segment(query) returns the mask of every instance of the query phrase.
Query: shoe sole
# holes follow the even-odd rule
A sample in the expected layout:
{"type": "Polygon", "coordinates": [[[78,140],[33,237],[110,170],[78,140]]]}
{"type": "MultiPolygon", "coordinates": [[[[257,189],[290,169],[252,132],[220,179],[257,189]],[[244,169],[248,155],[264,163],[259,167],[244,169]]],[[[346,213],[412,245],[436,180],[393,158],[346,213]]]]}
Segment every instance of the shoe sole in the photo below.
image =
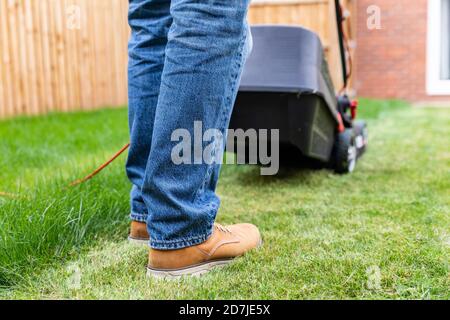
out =
{"type": "Polygon", "coordinates": [[[134,245],[145,246],[143,245],[148,246],[149,240],[150,239],[139,239],[133,238],[129,236],[128,239],[129,243],[133,244],[134,245]]]}
{"type": "Polygon", "coordinates": [[[147,277],[155,278],[160,279],[178,279],[185,276],[194,277],[199,277],[209,272],[214,269],[218,268],[223,267],[231,263],[235,259],[227,259],[225,260],[220,260],[210,261],[205,263],[190,267],[181,269],[170,270],[166,270],[154,269],[147,266],[147,277]]]}
{"type": "MultiPolygon", "coordinates": [[[[147,266],[147,277],[159,279],[178,279],[185,276],[194,277],[199,277],[213,270],[214,269],[223,267],[233,262],[236,259],[230,258],[231,259],[216,260],[207,262],[186,268],[170,270],[158,269],[154,269],[147,266]]],[[[263,240],[261,239],[258,245],[255,249],[260,249],[263,245],[263,240]]]]}

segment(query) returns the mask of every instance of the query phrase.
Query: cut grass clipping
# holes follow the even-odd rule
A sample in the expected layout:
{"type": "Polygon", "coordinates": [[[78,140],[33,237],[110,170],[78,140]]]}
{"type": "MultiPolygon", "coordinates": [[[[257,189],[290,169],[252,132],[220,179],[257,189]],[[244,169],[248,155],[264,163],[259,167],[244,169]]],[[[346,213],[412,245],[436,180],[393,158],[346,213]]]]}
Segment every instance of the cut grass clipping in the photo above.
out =
{"type": "Polygon", "coordinates": [[[120,109],[16,119],[0,122],[0,191],[27,196],[17,198],[0,196],[0,298],[11,299],[61,298],[78,299],[108,298],[169,299],[185,298],[194,299],[303,299],[337,298],[450,299],[449,260],[450,251],[449,162],[450,109],[414,109],[401,102],[362,100],[360,116],[369,121],[370,147],[353,175],[340,176],[326,170],[284,169],[277,177],[262,177],[255,166],[224,166],[218,190],[223,202],[217,219],[224,224],[240,221],[252,222],[260,227],[265,241],[264,247],[238,260],[230,266],[199,279],[185,279],[175,282],[153,281],[145,278],[146,248],[128,246],[127,237],[129,205],[128,192],[130,187],[124,172],[124,155],[95,179],[73,189],[65,188],[68,183],[90,172],[128,141],[126,109],[120,109]]]}

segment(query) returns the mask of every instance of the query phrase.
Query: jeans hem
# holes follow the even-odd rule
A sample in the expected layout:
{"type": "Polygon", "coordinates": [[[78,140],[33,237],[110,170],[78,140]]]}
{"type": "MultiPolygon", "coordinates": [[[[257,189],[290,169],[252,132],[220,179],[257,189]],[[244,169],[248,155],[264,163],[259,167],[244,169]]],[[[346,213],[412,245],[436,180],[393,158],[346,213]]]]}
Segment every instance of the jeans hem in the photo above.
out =
{"type": "Polygon", "coordinates": [[[132,212],[130,216],[131,220],[138,222],[147,222],[148,218],[148,214],[140,214],[134,213],[132,212]]]}
{"type": "Polygon", "coordinates": [[[201,235],[187,238],[178,240],[167,240],[169,241],[161,240],[150,240],[149,244],[151,248],[158,250],[176,250],[194,246],[206,242],[211,236],[213,232],[213,227],[211,227],[209,231],[201,235]]]}

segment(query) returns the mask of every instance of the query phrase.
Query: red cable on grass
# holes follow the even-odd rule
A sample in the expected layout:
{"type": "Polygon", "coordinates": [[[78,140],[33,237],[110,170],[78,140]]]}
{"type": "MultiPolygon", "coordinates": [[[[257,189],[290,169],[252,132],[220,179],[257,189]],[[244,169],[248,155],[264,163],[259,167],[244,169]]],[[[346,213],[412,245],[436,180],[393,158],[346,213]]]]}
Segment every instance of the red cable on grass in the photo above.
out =
{"type": "Polygon", "coordinates": [[[111,158],[90,174],[87,176],[81,179],[75,181],[70,184],[69,183],[69,187],[73,187],[81,184],[91,179],[101,172],[104,169],[108,166],[130,147],[130,142],[123,147],[111,158]]]}
{"type": "MultiPolygon", "coordinates": [[[[87,176],[81,179],[75,181],[69,184],[68,187],[74,187],[88,181],[94,177],[102,171],[108,166],[115,160],[130,147],[130,143],[128,143],[123,147],[111,158],[106,162],[99,167],[97,169],[87,176]]],[[[2,197],[14,199],[22,198],[23,196],[19,194],[10,193],[8,192],[4,192],[0,191],[0,197],[2,197]]]]}

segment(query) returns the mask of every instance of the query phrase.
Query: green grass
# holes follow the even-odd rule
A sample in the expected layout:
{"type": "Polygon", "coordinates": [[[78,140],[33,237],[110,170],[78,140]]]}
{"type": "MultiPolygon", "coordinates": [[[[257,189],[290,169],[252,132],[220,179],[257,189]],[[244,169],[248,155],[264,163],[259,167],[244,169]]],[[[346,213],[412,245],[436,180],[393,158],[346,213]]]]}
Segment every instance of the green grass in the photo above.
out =
{"type": "Polygon", "coordinates": [[[188,279],[172,282],[150,280],[145,278],[146,248],[129,246],[126,241],[129,209],[128,194],[129,184],[124,173],[124,156],[88,184],[71,189],[66,188],[67,183],[89,172],[128,141],[126,109],[104,110],[89,113],[55,114],[44,117],[16,119],[0,122],[0,191],[21,193],[21,199],[0,198],[0,298],[9,299],[66,298],[73,299],[115,298],[160,299],[171,298],[210,299],[267,299],[329,299],[333,298],[354,299],[450,299],[449,261],[450,253],[450,155],[449,151],[450,109],[412,109],[403,102],[363,100],[361,114],[369,121],[371,138],[369,150],[353,175],[340,176],[326,170],[283,170],[278,177],[261,177],[256,166],[224,166],[218,191],[223,203],[218,220],[223,223],[246,221],[258,224],[266,241],[264,247],[238,260],[230,266],[199,279],[188,279]],[[73,286],[79,276],[80,286],[73,286]]]}

